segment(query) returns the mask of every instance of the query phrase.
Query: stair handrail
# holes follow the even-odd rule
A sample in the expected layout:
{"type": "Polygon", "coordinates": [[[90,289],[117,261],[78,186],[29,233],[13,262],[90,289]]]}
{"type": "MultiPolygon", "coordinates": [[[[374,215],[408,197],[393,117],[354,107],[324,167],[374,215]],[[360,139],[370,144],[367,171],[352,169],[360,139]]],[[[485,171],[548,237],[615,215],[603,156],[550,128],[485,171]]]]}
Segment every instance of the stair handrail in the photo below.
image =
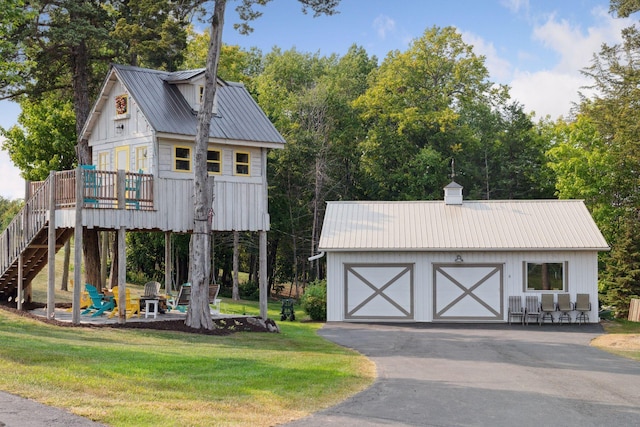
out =
{"type": "Polygon", "coordinates": [[[0,275],[4,274],[18,258],[19,256],[48,221],[50,178],[47,178],[34,192],[0,236],[0,275]]]}

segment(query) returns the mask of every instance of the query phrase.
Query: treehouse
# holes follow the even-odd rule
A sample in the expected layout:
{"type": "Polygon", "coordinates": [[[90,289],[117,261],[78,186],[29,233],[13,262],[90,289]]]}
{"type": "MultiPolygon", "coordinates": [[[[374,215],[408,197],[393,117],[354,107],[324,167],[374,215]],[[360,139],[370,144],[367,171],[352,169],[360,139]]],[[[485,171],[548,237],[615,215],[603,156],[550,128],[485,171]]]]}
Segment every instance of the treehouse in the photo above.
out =
{"type": "MultiPolygon", "coordinates": [[[[194,228],[194,143],[198,114],[204,90],[204,69],[174,72],[167,72],[113,64],[79,138],[88,142],[93,162],[70,171],[52,172],[45,182],[29,183],[24,208],[0,237],[0,299],[16,298],[46,264],[51,262],[55,253],[79,228],[86,227],[99,230],[176,232],[189,234],[194,228]]],[[[261,233],[261,258],[266,257],[266,233],[269,228],[266,167],[268,150],[282,148],[285,141],[242,84],[228,82],[218,79],[206,161],[212,198],[210,219],[213,231],[256,231],[261,233]]]]}

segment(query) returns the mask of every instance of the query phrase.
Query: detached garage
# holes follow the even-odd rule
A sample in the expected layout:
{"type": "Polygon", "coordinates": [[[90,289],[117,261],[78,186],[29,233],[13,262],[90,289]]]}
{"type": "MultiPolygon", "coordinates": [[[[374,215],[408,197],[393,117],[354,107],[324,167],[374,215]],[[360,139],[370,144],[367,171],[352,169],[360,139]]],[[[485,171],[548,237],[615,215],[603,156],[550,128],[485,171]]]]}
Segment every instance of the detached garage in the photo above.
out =
{"type": "Polygon", "coordinates": [[[507,297],[533,295],[569,293],[573,302],[578,294],[588,294],[592,305],[589,321],[598,322],[597,291],[597,252],[610,249],[582,201],[575,200],[463,201],[461,186],[453,182],[445,188],[445,201],[387,202],[328,202],[318,250],[327,253],[328,321],[466,322],[507,322],[507,297]]]}

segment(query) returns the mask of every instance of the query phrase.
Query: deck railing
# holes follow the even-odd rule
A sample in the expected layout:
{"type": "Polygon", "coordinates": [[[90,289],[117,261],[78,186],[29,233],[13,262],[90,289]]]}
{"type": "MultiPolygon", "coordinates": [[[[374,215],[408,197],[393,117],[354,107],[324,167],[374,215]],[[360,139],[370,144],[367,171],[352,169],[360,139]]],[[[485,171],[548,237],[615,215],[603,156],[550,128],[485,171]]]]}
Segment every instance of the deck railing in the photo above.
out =
{"type": "MultiPolygon", "coordinates": [[[[154,210],[153,189],[153,175],[139,173],[103,171],[84,169],[80,169],[82,173],[83,184],[82,197],[83,207],[89,209],[121,209],[154,210]]],[[[30,195],[24,206],[0,236],[0,275],[6,271],[48,221],[50,178],[44,181],[30,183],[29,188],[30,195]]],[[[72,209],[76,207],[76,182],[77,170],[55,172],[55,203],[56,209],[72,209]]]]}
{"type": "MultiPolygon", "coordinates": [[[[114,209],[119,209],[118,195],[118,172],[88,169],[82,170],[83,178],[83,208],[114,209]]],[[[154,206],[153,183],[153,175],[140,173],[124,172],[124,205],[123,209],[153,210],[154,206]]],[[[76,170],[56,172],[56,180],[55,191],[56,209],[64,209],[75,208],[76,204],[76,170]]],[[[33,193],[47,181],[30,182],[30,188],[33,193]]]]}
{"type": "Polygon", "coordinates": [[[44,226],[48,219],[47,217],[49,201],[49,180],[46,180],[34,189],[32,195],[0,236],[0,274],[3,274],[19,256],[29,243],[44,226]]]}

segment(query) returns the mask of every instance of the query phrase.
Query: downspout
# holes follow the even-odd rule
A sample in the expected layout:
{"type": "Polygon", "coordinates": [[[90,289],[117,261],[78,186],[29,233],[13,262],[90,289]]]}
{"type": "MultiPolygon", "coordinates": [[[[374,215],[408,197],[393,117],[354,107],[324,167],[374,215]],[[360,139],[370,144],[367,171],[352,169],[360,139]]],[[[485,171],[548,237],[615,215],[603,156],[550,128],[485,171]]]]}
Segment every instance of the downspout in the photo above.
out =
{"type": "Polygon", "coordinates": [[[326,252],[322,251],[321,252],[315,255],[308,258],[308,261],[312,262],[313,261],[317,260],[321,258],[326,254],[324,253],[326,252]]]}

